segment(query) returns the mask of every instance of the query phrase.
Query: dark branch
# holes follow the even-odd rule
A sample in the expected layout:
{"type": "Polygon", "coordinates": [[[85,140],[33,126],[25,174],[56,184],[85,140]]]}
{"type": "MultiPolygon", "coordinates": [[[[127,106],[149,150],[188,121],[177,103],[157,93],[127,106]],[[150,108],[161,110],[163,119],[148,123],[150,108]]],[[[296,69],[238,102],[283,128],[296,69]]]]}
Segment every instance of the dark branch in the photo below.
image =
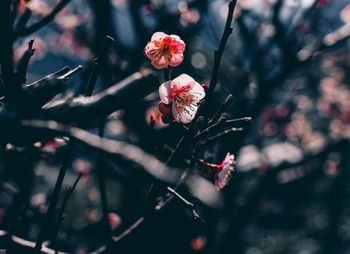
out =
{"type": "Polygon", "coordinates": [[[180,201],[191,211],[192,215],[195,220],[199,219],[202,223],[206,223],[205,222],[198,214],[194,208],[194,204],[190,202],[181,195],[176,191],[172,188],[171,187],[167,187],[167,190],[175,197],[180,201]]]}
{"type": "Polygon", "coordinates": [[[116,41],[110,36],[106,36],[99,56],[94,59],[94,62],[92,71],[90,75],[88,83],[86,88],[85,95],[86,96],[88,97],[92,95],[95,85],[98,76],[99,70],[101,66],[100,66],[106,56],[108,50],[112,44],[112,43],[116,41]]]}
{"type": "Polygon", "coordinates": [[[28,66],[30,60],[33,55],[35,50],[33,47],[34,39],[31,39],[28,43],[28,48],[24,53],[22,57],[19,62],[17,69],[17,74],[18,82],[20,82],[20,84],[24,84],[26,82],[26,78],[28,66]]]}
{"type": "Polygon", "coordinates": [[[20,17],[16,25],[14,30],[17,31],[23,29],[26,25],[31,17],[32,13],[32,11],[28,8],[26,8],[24,12],[20,17]]]}
{"type": "Polygon", "coordinates": [[[11,38],[12,33],[10,17],[10,0],[2,0],[0,3],[0,35],[1,39],[0,48],[0,56],[1,74],[5,91],[8,95],[13,88],[13,50],[11,38]]]}
{"type": "Polygon", "coordinates": [[[237,1],[238,0],[231,0],[229,3],[228,10],[228,14],[224,31],[219,47],[214,53],[214,65],[207,95],[208,99],[211,93],[212,94],[217,84],[218,80],[218,74],[221,60],[226,44],[227,41],[233,30],[232,23],[234,11],[237,1]]]}
{"type": "Polygon", "coordinates": [[[225,100],[220,106],[216,113],[213,116],[208,122],[208,126],[209,125],[216,121],[226,109],[231,103],[233,101],[233,97],[232,94],[229,94],[225,100]]]}
{"type": "Polygon", "coordinates": [[[57,14],[72,0],[61,0],[52,10],[49,14],[44,17],[37,22],[33,24],[28,27],[26,27],[17,31],[15,31],[14,35],[14,39],[18,39],[17,38],[29,35],[44,27],[45,26],[54,19],[57,14]]]}
{"type": "Polygon", "coordinates": [[[158,86],[159,82],[155,74],[148,70],[135,73],[122,81],[103,91],[97,94],[87,98],[82,97],[76,98],[70,101],[60,100],[54,103],[47,108],[45,110],[49,118],[60,122],[73,123],[83,126],[96,126],[106,117],[113,112],[132,104],[155,90],[158,86]]]}
{"type": "Polygon", "coordinates": [[[38,86],[45,81],[55,78],[57,78],[65,74],[70,71],[70,68],[68,66],[64,66],[63,68],[53,73],[49,74],[46,76],[32,83],[27,85],[26,87],[38,86]]]}

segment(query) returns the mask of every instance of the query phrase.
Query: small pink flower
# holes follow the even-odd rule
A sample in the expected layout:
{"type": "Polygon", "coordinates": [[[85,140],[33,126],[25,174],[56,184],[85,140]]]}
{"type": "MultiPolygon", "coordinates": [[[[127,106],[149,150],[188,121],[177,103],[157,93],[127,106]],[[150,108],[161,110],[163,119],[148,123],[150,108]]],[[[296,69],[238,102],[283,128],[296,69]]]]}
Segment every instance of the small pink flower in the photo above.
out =
{"type": "Polygon", "coordinates": [[[119,215],[115,213],[108,213],[108,221],[110,225],[110,228],[113,230],[117,229],[120,226],[122,221],[119,215]]]}
{"type": "Polygon", "coordinates": [[[146,56],[150,59],[153,66],[158,69],[163,69],[169,66],[175,67],[181,64],[183,60],[183,52],[185,49],[185,44],[178,35],[168,35],[162,32],[156,32],[152,35],[150,43],[148,42],[144,50],[146,56]]]}
{"type": "Polygon", "coordinates": [[[161,101],[165,104],[172,104],[171,108],[173,117],[176,121],[181,123],[186,124],[190,123],[194,118],[197,112],[199,105],[200,101],[205,97],[205,92],[202,86],[193,79],[193,78],[186,74],[182,74],[173,80],[163,83],[159,88],[159,93],[161,101]]]}
{"type": "Polygon", "coordinates": [[[234,166],[235,162],[234,159],[234,155],[227,153],[227,154],[224,160],[218,165],[217,170],[218,168],[218,172],[219,173],[215,174],[215,185],[218,190],[219,190],[225,187],[229,181],[234,170],[234,166]]]}
{"type": "Polygon", "coordinates": [[[234,159],[234,155],[227,153],[226,157],[225,158],[220,164],[216,164],[208,163],[204,160],[199,160],[200,163],[206,167],[205,171],[202,170],[201,173],[204,176],[210,176],[214,177],[215,187],[219,190],[225,187],[228,183],[234,170],[234,166],[235,162],[234,159]]]}

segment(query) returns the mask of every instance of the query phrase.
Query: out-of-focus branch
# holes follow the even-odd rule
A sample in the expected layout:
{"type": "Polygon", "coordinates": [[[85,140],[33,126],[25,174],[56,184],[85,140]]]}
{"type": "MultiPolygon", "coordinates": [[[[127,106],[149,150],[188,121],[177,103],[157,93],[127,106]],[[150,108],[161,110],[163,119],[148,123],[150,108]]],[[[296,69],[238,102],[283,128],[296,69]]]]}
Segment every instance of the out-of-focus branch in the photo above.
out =
{"type": "Polygon", "coordinates": [[[72,0],[61,0],[51,11],[50,13],[42,18],[37,22],[33,24],[28,27],[23,28],[14,32],[14,39],[18,39],[17,38],[29,35],[35,32],[43,27],[53,20],[58,13],[72,0]]]}
{"type": "Polygon", "coordinates": [[[64,81],[56,78],[51,78],[53,79],[47,79],[35,85],[25,87],[24,91],[28,97],[28,102],[31,105],[27,105],[27,108],[33,107],[34,108],[40,108],[58,94],[63,92],[66,88],[64,81]]]}
{"type": "Polygon", "coordinates": [[[103,91],[97,94],[87,98],[81,97],[70,100],[72,101],[60,100],[45,108],[45,112],[49,118],[61,122],[77,124],[81,126],[97,126],[96,124],[113,112],[119,109],[124,108],[129,105],[144,97],[155,90],[158,86],[159,82],[155,74],[148,70],[143,70],[145,71],[135,73],[122,81],[103,91]]]}
{"type": "Polygon", "coordinates": [[[321,39],[314,42],[306,46],[298,52],[297,57],[297,58],[300,62],[304,62],[309,60],[310,59],[318,52],[322,50],[324,50],[344,41],[350,38],[350,24],[346,24],[334,31],[328,34],[321,39]]]}
{"type": "MultiPolygon", "coordinates": [[[[27,120],[23,120],[20,124],[33,134],[37,131],[48,136],[66,136],[74,139],[88,146],[114,156],[120,156],[125,159],[135,163],[144,169],[147,173],[156,178],[169,184],[176,184],[182,177],[184,171],[172,168],[166,165],[153,156],[145,152],[140,148],[134,145],[124,142],[105,139],[79,128],[67,126],[53,121],[27,120]]],[[[184,180],[185,185],[189,188],[192,195],[208,206],[217,206],[219,201],[219,195],[216,189],[208,182],[201,177],[196,175],[191,175],[184,180]]]]}
{"type": "Polygon", "coordinates": [[[291,51],[293,45],[289,44],[286,38],[285,28],[281,21],[280,16],[281,10],[283,6],[284,0],[277,0],[277,1],[273,7],[272,23],[275,29],[275,34],[274,38],[279,46],[284,58],[289,59],[292,55],[293,57],[292,49],[291,51]]]}
{"type": "Polygon", "coordinates": [[[228,15],[226,21],[224,32],[218,49],[214,52],[214,64],[211,78],[207,94],[207,99],[210,98],[210,97],[214,90],[217,84],[218,80],[218,74],[221,60],[226,44],[227,41],[233,30],[232,23],[234,11],[237,1],[238,0],[232,0],[229,2],[228,9],[228,15]]]}
{"type": "Polygon", "coordinates": [[[17,23],[15,26],[14,31],[17,31],[23,29],[26,25],[31,17],[32,13],[32,11],[28,8],[26,8],[24,12],[19,18],[18,22],[17,23]]]}

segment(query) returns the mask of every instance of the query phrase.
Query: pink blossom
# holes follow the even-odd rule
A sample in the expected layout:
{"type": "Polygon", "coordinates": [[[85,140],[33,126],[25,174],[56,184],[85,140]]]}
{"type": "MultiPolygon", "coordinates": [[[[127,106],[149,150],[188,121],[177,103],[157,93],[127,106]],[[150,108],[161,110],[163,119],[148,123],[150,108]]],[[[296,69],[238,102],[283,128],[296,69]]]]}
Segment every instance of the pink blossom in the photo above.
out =
{"type": "Polygon", "coordinates": [[[162,32],[157,32],[152,35],[150,43],[148,42],[144,50],[146,56],[150,59],[153,66],[158,69],[163,69],[169,66],[173,66],[173,67],[177,66],[181,64],[183,60],[183,52],[185,49],[185,44],[178,35],[168,35],[162,32]]]}
{"type": "Polygon", "coordinates": [[[215,174],[215,185],[218,190],[219,190],[225,187],[229,181],[234,170],[234,166],[235,162],[234,159],[234,155],[227,153],[227,154],[224,160],[218,165],[217,170],[218,168],[218,172],[219,173],[215,174]]]}
{"type": "Polygon", "coordinates": [[[202,86],[193,79],[193,78],[186,74],[182,74],[172,81],[168,81],[162,84],[159,88],[159,93],[161,101],[165,104],[172,104],[171,108],[172,114],[175,120],[180,123],[187,124],[191,122],[194,118],[197,112],[199,105],[200,101],[205,97],[205,92],[202,86]]]}

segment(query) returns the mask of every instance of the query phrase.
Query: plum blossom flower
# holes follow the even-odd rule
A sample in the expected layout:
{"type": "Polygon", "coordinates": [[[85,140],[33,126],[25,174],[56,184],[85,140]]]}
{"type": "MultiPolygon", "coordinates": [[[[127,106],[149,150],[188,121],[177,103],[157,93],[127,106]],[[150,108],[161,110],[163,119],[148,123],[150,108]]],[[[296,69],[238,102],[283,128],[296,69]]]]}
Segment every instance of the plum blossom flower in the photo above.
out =
{"type": "Polygon", "coordinates": [[[204,160],[200,160],[198,161],[202,163],[200,164],[207,166],[206,171],[205,171],[201,173],[205,176],[213,176],[214,180],[215,187],[219,190],[220,190],[226,186],[231,178],[232,174],[234,171],[234,163],[235,165],[234,155],[227,153],[225,158],[224,159],[220,164],[216,164],[208,163],[204,160]]]}
{"type": "Polygon", "coordinates": [[[145,55],[150,59],[153,66],[158,69],[163,69],[169,66],[175,67],[181,64],[183,60],[183,52],[185,49],[185,44],[183,40],[179,36],[171,34],[172,35],[168,35],[162,32],[156,32],[151,36],[151,41],[146,44],[144,51],[145,55]]]}
{"type": "Polygon", "coordinates": [[[234,166],[235,162],[234,159],[234,155],[233,155],[228,152],[224,160],[218,165],[217,170],[218,168],[218,173],[217,173],[214,175],[215,179],[215,187],[219,190],[225,187],[229,181],[234,170],[234,166]]]}
{"type": "Polygon", "coordinates": [[[197,112],[199,105],[200,101],[205,97],[205,91],[202,86],[193,79],[193,78],[186,74],[182,74],[172,81],[168,81],[162,84],[159,88],[159,92],[160,98],[162,103],[167,104],[171,104],[171,111],[173,116],[176,121],[181,123],[186,124],[190,123],[194,118],[197,112]]]}

